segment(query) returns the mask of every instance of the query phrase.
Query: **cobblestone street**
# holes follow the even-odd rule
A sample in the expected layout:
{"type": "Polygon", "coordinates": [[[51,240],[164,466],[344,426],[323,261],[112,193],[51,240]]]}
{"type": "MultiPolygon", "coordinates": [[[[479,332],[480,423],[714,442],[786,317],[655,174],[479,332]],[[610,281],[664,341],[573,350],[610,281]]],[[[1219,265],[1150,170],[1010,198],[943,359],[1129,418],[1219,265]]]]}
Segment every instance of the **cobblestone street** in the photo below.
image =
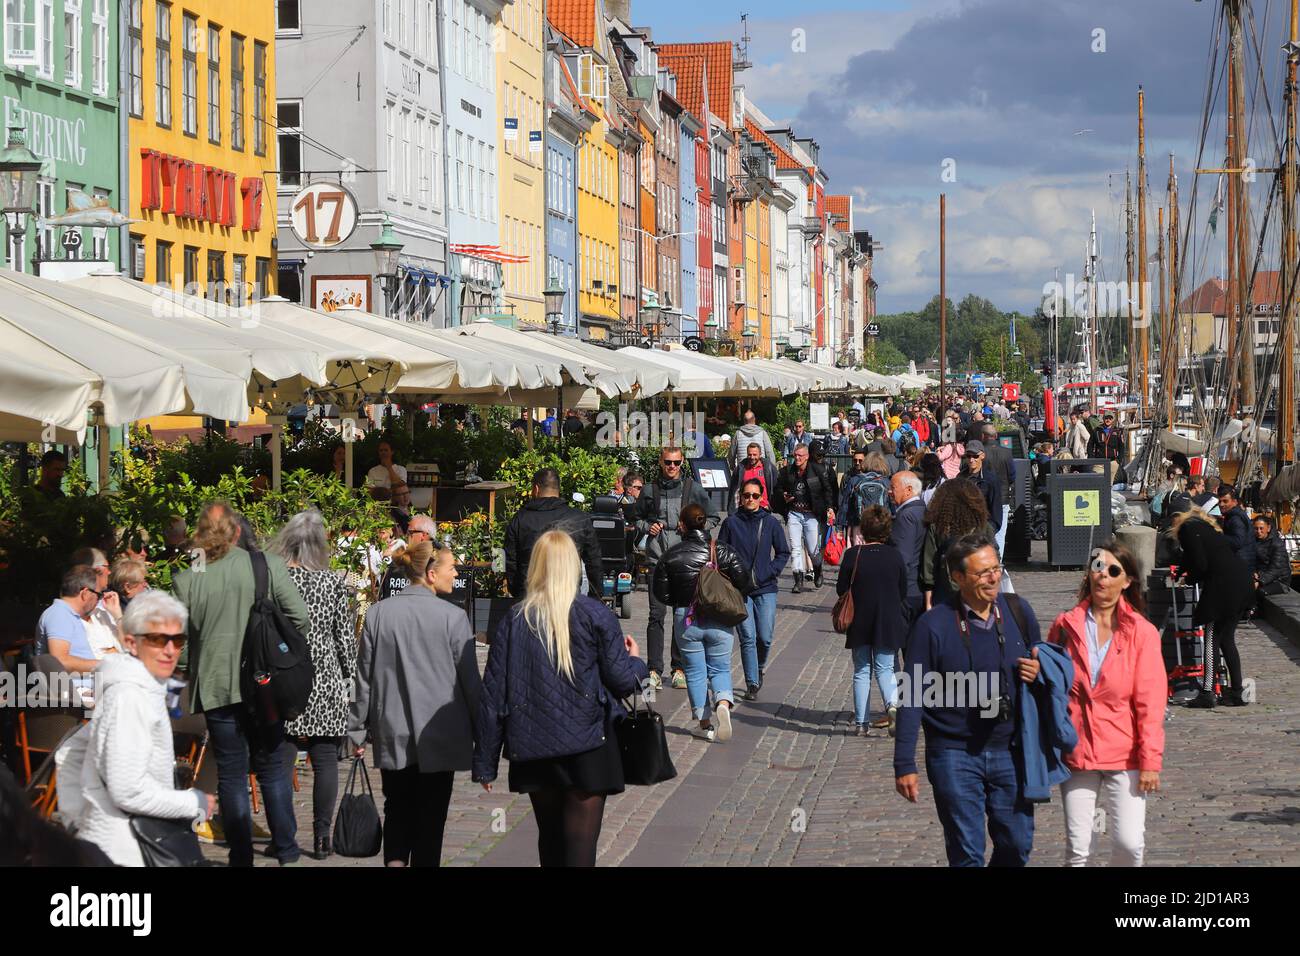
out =
{"type": "MultiPolygon", "coordinates": [[[[944,865],[943,840],[925,776],[918,805],[909,804],[893,791],[892,742],[881,730],[866,739],[851,736],[851,657],[829,625],[835,587],[830,573],[825,587],[812,593],[790,594],[788,575],[780,598],[776,639],[760,701],[736,705],[733,740],[711,745],[691,737],[686,693],[665,688],[659,695],[678,778],[657,787],[633,787],[608,802],[599,856],[600,865],[944,865]]],[[[1246,675],[1256,679],[1258,702],[1248,708],[1201,711],[1172,708],[1167,717],[1167,745],[1161,792],[1150,801],[1147,828],[1147,865],[1300,865],[1300,652],[1266,625],[1242,626],[1238,640],[1246,675]]],[[[527,798],[505,792],[505,761],[496,793],[486,794],[464,774],[458,775],[443,848],[446,865],[535,866],[536,835],[527,798]]],[[[1073,600],[1080,573],[1049,571],[1041,564],[1014,572],[1016,589],[1030,600],[1044,628],[1073,600]]],[[[1033,865],[1059,866],[1064,856],[1064,826],[1058,794],[1038,808],[1033,865]]],[[[310,771],[304,771],[296,800],[300,845],[310,848],[310,771]]],[[[646,597],[638,592],[628,632],[641,639],[645,629],[646,597]]],[[[323,864],[304,857],[307,866],[379,866],[381,859],[349,860],[335,856],[323,864]]],[[[1094,863],[1103,866],[1110,852],[1104,834],[1094,847],[1094,863]]],[[[224,848],[209,847],[215,859],[225,858],[224,848]]],[[[737,650],[733,671],[739,682],[741,672],[737,650]]],[[[376,795],[380,799],[378,774],[371,771],[376,795]]]]}

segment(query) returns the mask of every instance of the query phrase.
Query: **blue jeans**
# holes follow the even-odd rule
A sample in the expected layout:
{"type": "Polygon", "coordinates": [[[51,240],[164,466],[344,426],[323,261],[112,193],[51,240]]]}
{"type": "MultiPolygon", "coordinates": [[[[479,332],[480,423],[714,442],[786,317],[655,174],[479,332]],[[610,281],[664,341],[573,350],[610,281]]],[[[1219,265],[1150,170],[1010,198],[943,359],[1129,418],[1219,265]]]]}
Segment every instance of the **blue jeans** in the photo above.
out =
{"type": "Polygon", "coordinates": [[[999,557],[1005,554],[1005,542],[1009,521],[1010,509],[1010,505],[1002,504],[1002,520],[995,537],[996,545],[999,557]]]}
{"type": "Polygon", "coordinates": [[[895,650],[875,651],[871,645],[861,645],[852,649],[854,671],[853,686],[855,721],[858,725],[867,724],[872,674],[873,670],[886,709],[896,703],[895,650]]]}
{"type": "Polygon", "coordinates": [[[731,678],[731,664],[733,637],[731,628],[711,624],[707,621],[696,620],[689,627],[683,626],[687,608],[675,608],[674,615],[679,649],[682,655],[689,699],[694,717],[698,720],[707,720],[711,712],[709,691],[711,687],[713,704],[721,700],[734,703],[731,678]]]}
{"type": "Polygon", "coordinates": [[[820,525],[817,517],[809,513],[791,510],[787,516],[787,534],[792,553],[792,568],[795,573],[812,572],[812,565],[819,562],[820,525]],[[805,550],[808,555],[805,563],[805,550]]]}
{"type": "Polygon", "coordinates": [[[252,819],[248,788],[250,764],[261,790],[271,835],[274,855],[281,864],[297,861],[301,853],[296,841],[296,822],[290,778],[286,761],[278,751],[284,740],[282,722],[265,726],[255,723],[243,703],[204,712],[211,747],[217,763],[219,807],[226,839],[230,851],[229,866],[253,866],[252,819]]]}
{"type": "Polygon", "coordinates": [[[761,672],[766,664],[772,642],[775,622],[777,593],[773,592],[746,598],[747,618],[737,626],[744,675],[747,684],[756,685],[761,684],[761,672]]]}
{"type": "Polygon", "coordinates": [[[935,803],[944,832],[946,853],[951,867],[977,867],[985,865],[985,822],[994,847],[989,866],[1026,866],[1032,848],[1034,828],[1033,804],[1023,798],[1017,767],[1020,756],[1008,749],[992,749],[973,754],[957,748],[931,749],[927,742],[926,755],[927,776],[934,790],[935,803]]]}

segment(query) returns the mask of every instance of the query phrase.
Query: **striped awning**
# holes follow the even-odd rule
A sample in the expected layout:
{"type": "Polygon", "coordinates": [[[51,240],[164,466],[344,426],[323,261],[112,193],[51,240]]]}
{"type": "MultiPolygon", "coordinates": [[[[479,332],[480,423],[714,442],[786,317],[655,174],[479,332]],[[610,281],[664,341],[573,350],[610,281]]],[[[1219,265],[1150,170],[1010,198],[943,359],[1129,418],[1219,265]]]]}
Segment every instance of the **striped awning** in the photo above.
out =
{"type": "Polygon", "coordinates": [[[451,244],[448,248],[452,253],[486,259],[504,264],[520,264],[529,262],[529,256],[509,253],[502,250],[500,246],[496,245],[462,244],[451,244]]]}

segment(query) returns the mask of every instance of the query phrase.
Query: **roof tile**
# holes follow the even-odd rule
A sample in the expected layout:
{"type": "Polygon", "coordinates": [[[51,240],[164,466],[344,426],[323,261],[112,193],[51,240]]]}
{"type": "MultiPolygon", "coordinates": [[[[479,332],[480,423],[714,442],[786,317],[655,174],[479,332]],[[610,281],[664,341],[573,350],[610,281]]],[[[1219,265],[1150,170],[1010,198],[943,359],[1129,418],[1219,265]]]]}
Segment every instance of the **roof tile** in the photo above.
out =
{"type": "Polygon", "coordinates": [[[547,7],[547,14],[551,24],[580,47],[589,48],[594,47],[596,34],[595,24],[596,18],[596,0],[551,0],[547,7]]]}
{"type": "Polygon", "coordinates": [[[707,62],[709,109],[729,124],[731,119],[733,74],[732,65],[732,45],[728,40],[715,42],[667,44],[659,45],[657,49],[660,59],[674,60],[682,56],[704,56],[707,62]]]}

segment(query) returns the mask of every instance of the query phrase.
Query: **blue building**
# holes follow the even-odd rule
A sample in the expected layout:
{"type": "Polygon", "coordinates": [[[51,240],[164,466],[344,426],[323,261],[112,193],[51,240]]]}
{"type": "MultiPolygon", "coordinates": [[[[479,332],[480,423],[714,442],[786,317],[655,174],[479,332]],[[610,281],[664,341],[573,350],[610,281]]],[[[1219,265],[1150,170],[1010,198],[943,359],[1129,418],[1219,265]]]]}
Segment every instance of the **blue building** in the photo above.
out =
{"type": "Polygon", "coordinates": [[[679,168],[680,223],[681,311],[681,333],[683,337],[700,333],[699,317],[700,291],[698,278],[699,260],[698,244],[699,224],[699,211],[696,174],[697,135],[705,127],[692,114],[684,110],[679,120],[679,168]]]}
{"type": "MultiPolygon", "coordinates": [[[[561,327],[564,334],[578,335],[577,214],[577,183],[575,173],[578,146],[583,135],[590,131],[594,118],[581,101],[562,54],[564,39],[549,26],[545,65],[546,103],[546,186],[546,285],[554,277],[565,290],[561,327]]],[[[555,316],[547,315],[547,323],[555,321],[555,316]]]]}

